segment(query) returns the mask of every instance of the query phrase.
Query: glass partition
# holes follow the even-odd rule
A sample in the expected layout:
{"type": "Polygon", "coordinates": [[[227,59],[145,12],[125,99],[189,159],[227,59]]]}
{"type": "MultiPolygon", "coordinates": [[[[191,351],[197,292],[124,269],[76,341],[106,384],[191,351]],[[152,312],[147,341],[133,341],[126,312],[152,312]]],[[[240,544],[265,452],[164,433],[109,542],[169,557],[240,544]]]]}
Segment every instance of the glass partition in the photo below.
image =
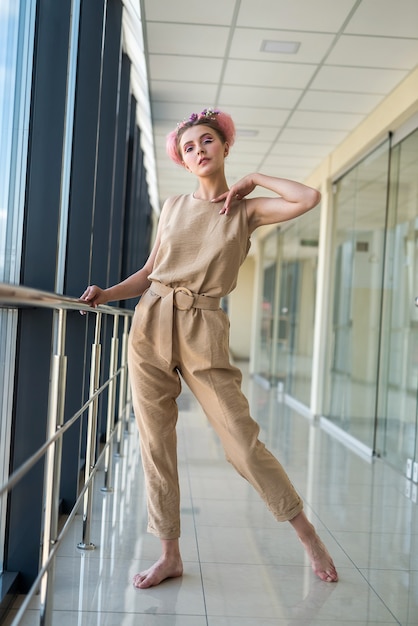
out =
{"type": "Polygon", "coordinates": [[[392,149],[387,243],[387,260],[385,270],[383,321],[378,413],[377,448],[390,462],[401,470],[411,472],[411,462],[418,461],[417,444],[418,336],[418,308],[415,301],[418,295],[418,129],[392,149]]]}
{"type": "Polygon", "coordinates": [[[295,220],[292,225],[281,234],[281,267],[278,315],[278,346],[274,368],[277,378],[285,380],[284,391],[306,406],[310,405],[314,325],[319,235],[319,220],[320,206],[295,220]]]}
{"type": "MultiPolygon", "coordinates": [[[[326,342],[326,361],[323,416],[369,449],[381,455],[416,482],[418,475],[418,129],[391,148],[389,138],[336,182],[333,187],[334,231],[331,264],[331,281],[329,337],[326,342]]],[[[319,234],[319,206],[312,211],[268,235],[262,246],[262,271],[256,373],[271,386],[281,383],[287,395],[309,408],[310,403],[319,234]]]]}
{"type": "Polygon", "coordinates": [[[333,315],[332,322],[332,345],[328,373],[326,417],[361,442],[372,448],[374,442],[381,314],[388,175],[389,141],[387,141],[350,171],[336,183],[334,200],[336,224],[333,261],[334,275],[333,315]]]}
{"type": "Polygon", "coordinates": [[[320,207],[316,208],[295,220],[284,231],[276,230],[264,240],[262,254],[262,296],[260,300],[259,323],[259,339],[257,349],[256,372],[264,381],[273,386],[283,382],[285,392],[309,407],[310,399],[316,284],[320,207]]]}

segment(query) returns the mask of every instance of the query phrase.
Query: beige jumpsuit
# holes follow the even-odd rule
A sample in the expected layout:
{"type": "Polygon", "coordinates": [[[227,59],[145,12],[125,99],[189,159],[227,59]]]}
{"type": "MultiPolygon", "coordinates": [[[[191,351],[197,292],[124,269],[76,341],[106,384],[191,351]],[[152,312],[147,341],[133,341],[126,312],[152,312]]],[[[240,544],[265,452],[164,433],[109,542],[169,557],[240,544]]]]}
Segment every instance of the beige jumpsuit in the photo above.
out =
{"type": "Polygon", "coordinates": [[[161,242],[150,279],[152,283],[137,305],[130,334],[128,356],[134,408],[140,434],[141,451],[146,483],[148,507],[148,530],[162,539],[177,539],[180,535],[180,499],[177,469],[176,425],[178,414],[176,399],[181,390],[180,374],[200,403],[205,413],[221,440],[227,459],[243,477],[249,481],[259,493],[278,521],[292,520],[303,508],[303,504],[281,465],[259,440],[259,425],[250,417],[248,403],[241,390],[241,372],[229,362],[229,321],[218,301],[235,287],[239,268],[250,248],[245,200],[234,204],[229,215],[219,215],[219,205],[187,195],[173,198],[162,214],[161,242]]]}

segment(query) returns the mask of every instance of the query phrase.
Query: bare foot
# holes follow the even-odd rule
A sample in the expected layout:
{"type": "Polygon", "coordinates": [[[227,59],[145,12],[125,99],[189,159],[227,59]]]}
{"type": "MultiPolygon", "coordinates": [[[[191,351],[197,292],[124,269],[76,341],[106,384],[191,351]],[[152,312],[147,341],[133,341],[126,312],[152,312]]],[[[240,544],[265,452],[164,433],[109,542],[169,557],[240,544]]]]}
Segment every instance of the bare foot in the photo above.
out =
{"type": "Polygon", "coordinates": [[[312,535],[305,537],[299,537],[304,547],[311,562],[311,565],[314,572],[322,581],[329,582],[338,582],[338,574],[331,557],[318,535],[313,531],[312,535]]]}
{"type": "Polygon", "coordinates": [[[307,518],[303,510],[290,521],[304,547],[311,562],[312,568],[316,575],[322,580],[326,582],[338,582],[338,575],[335,566],[326,548],[317,534],[314,527],[307,518]]]}
{"type": "Polygon", "coordinates": [[[159,584],[163,581],[168,578],[180,577],[183,573],[183,564],[180,556],[175,557],[161,556],[159,560],[152,566],[148,569],[135,575],[133,579],[133,586],[140,589],[145,589],[159,584]]]}

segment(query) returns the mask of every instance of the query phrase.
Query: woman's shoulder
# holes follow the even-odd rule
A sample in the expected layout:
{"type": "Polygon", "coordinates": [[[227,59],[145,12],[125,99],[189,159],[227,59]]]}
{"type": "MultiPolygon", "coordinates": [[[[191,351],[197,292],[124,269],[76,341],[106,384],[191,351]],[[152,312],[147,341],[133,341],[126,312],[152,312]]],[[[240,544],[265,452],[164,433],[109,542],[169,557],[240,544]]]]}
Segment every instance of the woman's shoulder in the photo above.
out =
{"type": "Polygon", "coordinates": [[[190,198],[190,194],[179,194],[181,195],[176,195],[170,196],[165,200],[164,205],[165,206],[166,205],[171,206],[180,201],[186,201],[190,198]]]}
{"type": "Polygon", "coordinates": [[[165,213],[171,210],[175,205],[182,204],[186,203],[190,197],[190,194],[182,194],[180,195],[174,195],[167,198],[166,199],[163,204],[161,212],[165,213]]]}

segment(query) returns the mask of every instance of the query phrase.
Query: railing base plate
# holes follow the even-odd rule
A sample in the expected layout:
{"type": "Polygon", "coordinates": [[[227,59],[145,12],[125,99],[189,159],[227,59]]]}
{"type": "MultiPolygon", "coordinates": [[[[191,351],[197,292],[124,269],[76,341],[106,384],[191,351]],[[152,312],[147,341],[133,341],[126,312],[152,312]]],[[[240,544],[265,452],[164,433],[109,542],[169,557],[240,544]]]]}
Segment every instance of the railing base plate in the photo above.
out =
{"type": "Polygon", "coordinates": [[[90,543],[86,544],[81,542],[77,544],[77,547],[78,549],[87,551],[96,549],[96,545],[92,543],[90,543]]]}

